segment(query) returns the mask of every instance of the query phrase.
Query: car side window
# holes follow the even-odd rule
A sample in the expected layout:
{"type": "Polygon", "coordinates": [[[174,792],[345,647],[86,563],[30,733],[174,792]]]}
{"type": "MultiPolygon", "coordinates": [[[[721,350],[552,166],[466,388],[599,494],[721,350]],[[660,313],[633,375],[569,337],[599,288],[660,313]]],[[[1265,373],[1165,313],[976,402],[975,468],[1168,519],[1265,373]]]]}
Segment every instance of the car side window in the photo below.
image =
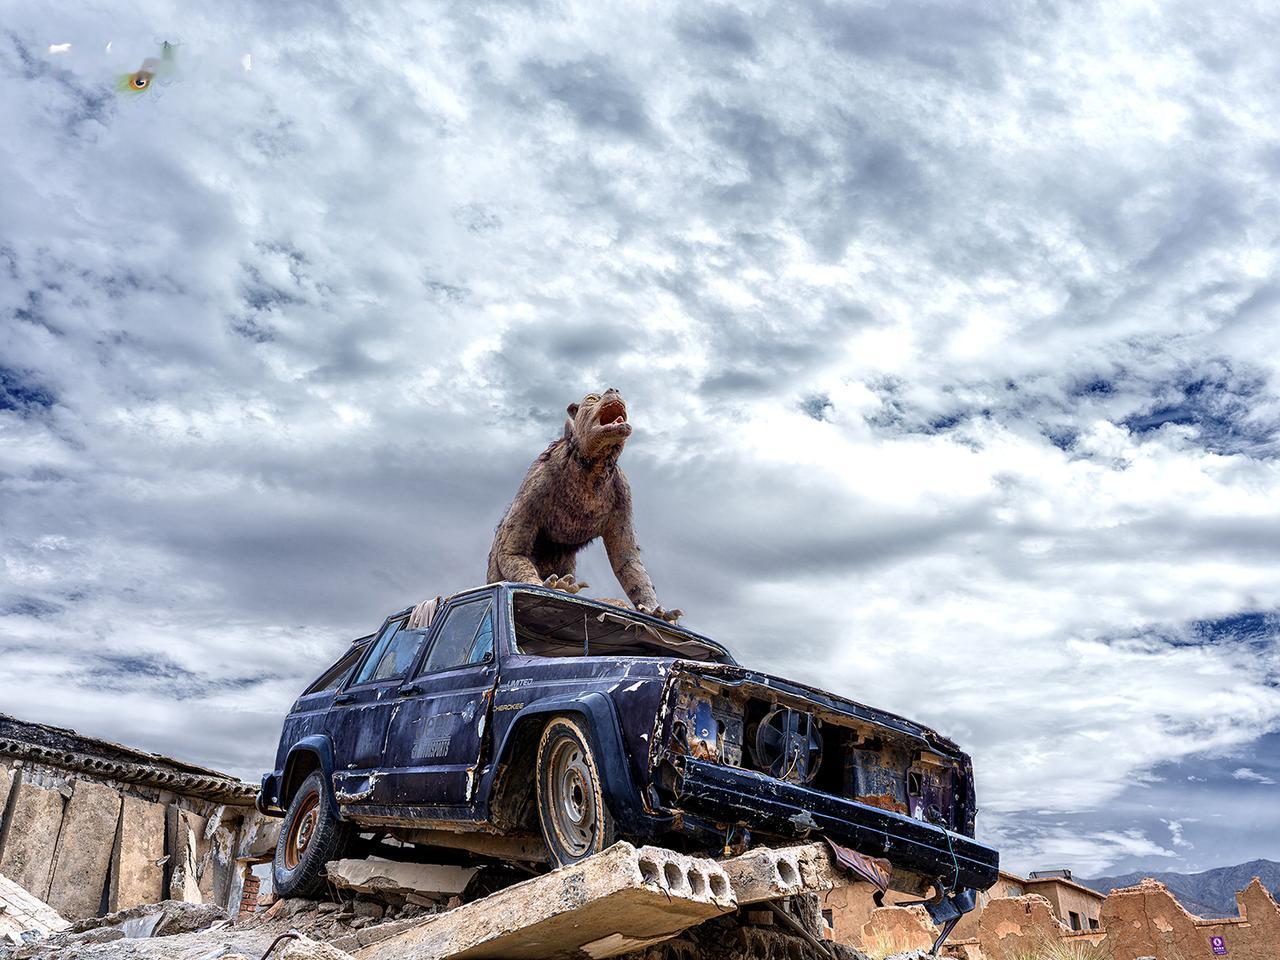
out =
{"type": "Polygon", "coordinates": [[[371,652],[364,662],[352,685],[390,679],[404,674],[410,665],[424,637],[421,631],[405,629],[406,620],[397,620],[387,625],[374,644],[371,652]]]}
{"type": "Polygon", "coordinates": [[[493,629],[490,601],[485,599],[460,605],[450,609],[436,636],[435,641],[419,673],[425,674],[482,661],[485,653],[492,653],[493,629]]]}

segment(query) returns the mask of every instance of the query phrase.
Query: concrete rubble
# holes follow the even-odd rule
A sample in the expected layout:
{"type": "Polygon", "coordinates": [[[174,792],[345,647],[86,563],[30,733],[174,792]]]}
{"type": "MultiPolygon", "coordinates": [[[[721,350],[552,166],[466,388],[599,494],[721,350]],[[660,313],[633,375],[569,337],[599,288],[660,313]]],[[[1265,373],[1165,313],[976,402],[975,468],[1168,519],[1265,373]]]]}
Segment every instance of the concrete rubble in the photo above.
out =
{"type": "MultiPolygon", "coordinates": [[[[622,955],[628,960],[866,960],[865,956],[840,944],[813,947],[823,928],[818,897],[810,891],[775,901],[809,931],[804,937],[775,926],[753,926],[738,908],[727,873],[716,862],[661,849],[618,844],[578,865],[560,869],[433,915],[414,904],[381,904],[363,894],[338,903],[294,899],[274,901],[266,910],[229,920],[213,907],[169,902],[79,923],[62,933],[11,951],[0,947],[0,960],[235,960],[236,956],[257,960],[278,935],[293,930],[303,937],[282,942],[273,955],[303,960],[441,960],[470,957],[590,958],[622,955]],[[156,922],[155,916],[177,909],[177,922],[156,922]]],[[[735,866],[741,876],[761,889],[762,863],[774,870],[792,858],[762,858],[758,853],[735,866]]]]}
{"type": "Polygon", "coordinates": [[[511,886],[475,903],[440,915],[360,952],[361,960],[438,960],[442,958],[501,958],[542,960],[559,957],[603,958],[621,955],[676,936],[690,926],[738,909],[726,872],[715,861],[688,856],[660,848],[619,843],[587,860],[511,886]]]}
{"type": "Polygon", "coordinates": [[[823,842],[781,848],[761,847],[720,863],[730,881],[739,904],[743,906],[797,895],[802,893],[825,891],[848,884],[850,880],[832,861],[829,850],[823,842]]]}
{"type": "Polygon", "coordinates": [[[129,940],[170,937],[186,933],[202,931],[229,922],[226,913],[216,906],[175,901],[164,901],[159,903],[140,906],[103,917],[76,922],[60,932],[37,941],[31,941],[7,955],[14,960],[49,957],[69,957],[85,947],[129,940]]]}
{"type": "Polygon", "coordinates": [[[345,859],[328,863],[326,867],[326,876],[336,887],[361,893],[398,894],[410,902],[423,903],[448,899],[463,892],[477,870],[471,867],[391,861],[372,859],[345,859]]]}
{"type": "Polygon", "coordinates": [[[0,943],[22,944],[35,941],[67,928],[71,925],[54,910],[7,877],[0,875],[0,943]]]}

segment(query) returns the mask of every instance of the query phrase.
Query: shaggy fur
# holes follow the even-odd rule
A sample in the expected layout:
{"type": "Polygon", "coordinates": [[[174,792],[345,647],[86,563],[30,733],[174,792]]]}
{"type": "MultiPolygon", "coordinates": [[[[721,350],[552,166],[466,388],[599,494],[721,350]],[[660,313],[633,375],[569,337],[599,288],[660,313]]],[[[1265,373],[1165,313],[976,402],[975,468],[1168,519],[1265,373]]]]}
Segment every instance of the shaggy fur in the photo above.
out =
{"type": "Polygon", "coordinates": [[[632,502],[629,484],[617,462],[631,430],[622,396],[612,387],[602,395],[590,394],[580,402],[568,405],[564,435],[552,443],[531,465],[515,498],[497,528],[488,563],[488,582],[509,581],[545,584],[575,593],[588,585],[574,581],[577,553],[595,538],[602,537],[614,574],[636,609],[675,621],[681,611],[665,611],[659,606],[655,590],[641,559],[632,524],[632,502]]]}

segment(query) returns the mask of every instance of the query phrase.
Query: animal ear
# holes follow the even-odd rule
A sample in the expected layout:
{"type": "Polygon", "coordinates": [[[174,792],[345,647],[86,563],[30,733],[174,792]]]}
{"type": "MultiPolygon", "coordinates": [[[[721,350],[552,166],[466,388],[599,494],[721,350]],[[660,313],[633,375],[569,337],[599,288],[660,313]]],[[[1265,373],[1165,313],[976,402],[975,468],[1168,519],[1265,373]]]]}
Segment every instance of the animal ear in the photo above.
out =
{"type": "Polygon", "coordinates": [[[579,404],[575,402],[576,403],[570,403],[566,409],[570,418],[575,418],[579,408],[579,404]]]}

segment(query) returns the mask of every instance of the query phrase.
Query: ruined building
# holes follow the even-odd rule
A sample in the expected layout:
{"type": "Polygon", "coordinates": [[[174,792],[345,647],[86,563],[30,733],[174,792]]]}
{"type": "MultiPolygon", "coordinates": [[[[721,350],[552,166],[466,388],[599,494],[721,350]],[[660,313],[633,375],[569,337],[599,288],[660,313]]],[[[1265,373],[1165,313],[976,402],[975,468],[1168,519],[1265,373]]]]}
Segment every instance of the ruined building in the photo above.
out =
{"type": "Polygon", "coordinates": [[[164,899],[214,903],[235,914],[249,865],[270,858],[277,824],[260,816],[253,807],[254,787],[221,773],[61,729],[0,716],[0,873],[70,920],[81,919],[164,899]]]}

